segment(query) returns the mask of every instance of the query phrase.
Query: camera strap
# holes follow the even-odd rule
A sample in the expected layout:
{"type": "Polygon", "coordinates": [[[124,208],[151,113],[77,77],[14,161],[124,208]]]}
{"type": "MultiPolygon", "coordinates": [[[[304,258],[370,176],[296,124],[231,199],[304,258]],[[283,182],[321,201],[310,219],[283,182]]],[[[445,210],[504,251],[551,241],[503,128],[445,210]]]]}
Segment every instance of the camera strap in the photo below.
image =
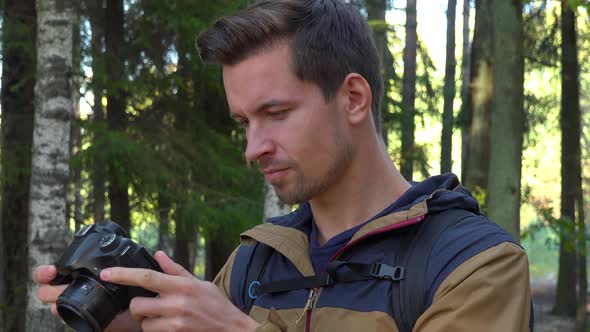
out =
{"type": "Polygon", "coordinates": [[[326,287],[330,287],[337,283],[342,283],[367,280],[372,279],[378,279],[394,281],[401,281],[404,277],[404,268],[401,266],[395,266],[379,263],[369,264],[340,261],[333,261],[328,264],[326,272],[313,276],[289,279],[275,282],[253,285],[250,293],[256,297],[265,294],[276,293],[300,289],[309,289],[326,287]]]}
{"type": "Polygon", "coordinates": [[[296,278],[268,283],[260,283],[268,262],[274,251],[270,246],[259,242],[250,249],[250,258],[241,294],[244,305],[240,308],[248,315],[255,300],[258,296],[300,289],[308,289],[324,287],[330,287],[337,283],[341,283],[375,279],[387,280],[392,282],[392,307],[397,327],[400,332],[411,331],[419,316],[425,311],[426,301],[425,293],[429,286],[423,284],[430,254],[437,239],[445,230],[465,219],[476,215],[472,212],[461,209],[451,209],[445,211],[429,214],[423,222],[415,225],[419,229],[415,232],[401,232],[396,237],[396,241],[400,241],[400,250],[395,253],[395,262],[402,262],[395,266],[379,263],[362,263],[343,261],[334,261],[329,263],[325,272],[315,276],[296,278]]]}

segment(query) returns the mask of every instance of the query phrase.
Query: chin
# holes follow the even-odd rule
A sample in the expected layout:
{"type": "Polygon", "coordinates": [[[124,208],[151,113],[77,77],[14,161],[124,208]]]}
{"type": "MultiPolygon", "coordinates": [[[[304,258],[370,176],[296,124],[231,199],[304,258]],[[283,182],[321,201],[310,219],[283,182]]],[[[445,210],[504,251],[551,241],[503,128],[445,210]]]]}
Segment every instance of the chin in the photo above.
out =
{"type": "Polygon", "coordinates": [[[282,202],[290,205],[299,204],[304,202],[308,200],[303,198],[299,195],[297,195],[297,193],[285,191],[280,191],[275,188],[275,191],[278,197],[281,201],[282,202]]]}

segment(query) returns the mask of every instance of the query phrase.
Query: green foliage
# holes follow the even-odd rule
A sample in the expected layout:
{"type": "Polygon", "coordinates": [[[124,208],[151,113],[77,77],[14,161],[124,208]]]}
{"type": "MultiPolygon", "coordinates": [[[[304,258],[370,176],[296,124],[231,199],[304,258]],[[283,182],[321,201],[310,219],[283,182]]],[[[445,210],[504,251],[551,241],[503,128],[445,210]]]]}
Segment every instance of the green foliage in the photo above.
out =
{"type": "MultiPolygon", "coordinates": [[[[384,79],[388,81],[390,89],[384,93],[384,102],[389,112],[382,112],[383,130],[390,134],[389,145],[389,151],[398,166],[401,158],[401,140],[402,96],[403,82],[401,73],[403,72],[403,54],[404,42],[403,29],[395,29],[394,25],[389,25],[389,47],[394,60],[393,67],[385,71],[386,75],[384,79]]],[[[421,123],[422,127],[427,127],[427,122],[433,118],[438,119],[442,94],[442,81],[436,79],[434,75],[436,68],[428,49],[418,36],[416,86],[415,119],[421,123]]],[[[415,162],[415,168],[423,179],[430,176],[431,162],[431,148],[429,144],[421,144],[416,142],[410,156],[415,162]]]]}
{"type": "Polygon", "coordinates": [[[559,13],[557,7],[548,7],[547,1],[543,0],[530,1],[524,8],[523,19],[524,54],[528,61],[527,66],[530,69],[541,69],[545,67],[557,67],[559,62],[559,55],[558,51],[560,47],[559,21],[559,13]]]}
{"type": "Polygon", "coordinates": [[[556,247],[562,241],[566,250],[571,251],[575,249],[578,243],[582,241],[588,241],[588,234],[580,234],[576,229],[576,225],[574,221],[567,218],[561,218],[555,217],[557,214],[551,204],[537,200],[532,193],[529,186],[523,189],[523,202],[527,203],[535,209],[537,216],[537,220],[530,225],[526,229],[521,232],[521,239],[526,240],[530,238],[535,241],[535,237],[538,233],[547,234],[555,234],[555,236],[551,236],[544,239],[547,245],[551,240],[556,247]]]}
{"type": "MultiPolygon", "coordinates": [[[[125,10],[125,83],[105,82],[105,73],[100,71],[88,75],[81,90],[92,92],[92,80],[99,82],[105,87],[121,84],[129,98],[127,104],[128,126],[125,132],[111,132],[104,123],[96,123],[91,116],[83,120],[83,145],[81,151],[72,161],[72,166],[82,170],[85,223],[91,222],[92,188],[89,180],[95,168],[114,169],[119,180],[128,182],[134,228],[133,235],[150,248],[156,249],[159,217],[158,195],[170,197],[171,237],[176,237],[178,226],[187,227],[182,231],[203,235],[221,232],[234,244],[241,230],[259,222],[262,218],[262,179],[255,169],[246,167],[243,158],[244,137],[229,121],[219,68],[203,66],[197,54],[194,43],[196,35],[216,18],[244,5],[247,1],[149,1],[127,0],[125,10]]],[[[554,137],[558,136],[559,84],[559,7],[546,0],[530,0],[524,4],[524,20],[527,81],[525,91],[526,129],[523,169],[523,185],[534,184],[537,196],[558,202],[557,191],[546,184],[557,181],[558,166],[554,137]]],[[[393,64],[384,70],[387,87],[384,103],[388,111],[383,113],[383,128],[390,133],[389,150],[399,164],[399,148],[404,37],[403,27],[378,20],[368,22],[372,29],[387,31],[393,64]]],[[[417,52],[416,119],[424,129],[432,132],[433,124],[438,124],[442,102],[442,79],[435,74],[436,68],[426,45],[420,40],[417,52]]],[[[545,249],[552,256],[557,234],[571,232],[571,222],[552,219],[553,211],[544,207],[542,203],[535,209],[541,217],[523,232],[523,244],[545,249]]],[[[414,154],[416,169],[424,177],[428,176],[437,157],[435,141],[417,142],[414,154]]],[[[590,30],[583,23],[579,28],[580,58],[582,91],[588,91],[590,66],[590,30]]],[[[90,56],[90,40],[92,33],[83,17],[81,26],[82,66],[87,71],[93,60],[90,56]]],[[[486,193],[476,188],[473,192],[485,213],[486,193]]],[[[572,6],[584,6],[584,0],[569,0],[572,6]]],[[[366,0],[352,0],[360,7],[363,14],[366,0]]],[[[582,108],[590,104],[590,99],[582,93],[582,108]]],[[[590,126],[583,125],[586,141],[590,136],[590,126]]],[[[589,149],[583,149],[583,156],[587,157],[589,149]]],[[[587,111],[585,123],[590,123],[587,111]]]]}
{"type": "MultiPolygon", "coordinates": [[[[122,88],[127,96],[127,126],[124,132],[110,130],[106,123],[95,121],[92,115],[82,121],[83,134],[81,151],[72,158],[72,168],[82,170],[84,180],[84,196],[88,202],[84,208],[85,223],[92,222],[90,174],[100,167],[105,175],[113,170],[116,182],[129,183],[130,202],[132,213],[133,236],[149,248],[157,248],[159,215],[158,196],[165,195],[170,202],[170,238],[198,233],[204,234],[219,229],[225,233],[228,242],[237,243],[239,233],[262,220],[262,177],[255,169],[246,167],[243,156],[244,138],[236,132],[229,118],[219,68],[205,67],[198,56],[194,44],[195,37],[217,17],[243,5],[243,1],[206,2],[166,1],[162,2],[140,1],[128,1],[125,10],[125,80],[121,82],[104,81],[105,72],[92,73],[93,79],[84,80],[83,90],[90,91],[94,88],[91,81],[98,80],[107,89],[114,87],[122,88]]],[[[92,32],[82,23],[82,66],[89,66],[95,59],[90,58],[90,39],[92,32]]]]}
{"type": "Polygon", "coordinates": [[[529,259],[529,268],[532,278],[546,276],[550,274],[555,274],[557,270],[559,244],[557,235],[551,228],[547,227],[541,222],[535,222],[523,232],[522,242],[521,243],[527,252],[529,259]]]}
{"type": "Polygon", "coordinates": [[[583,7],[584,5],[586,9],[590,10],[590,3],[586,0],[568,0],[568,4],[573,11],[577,10],[578,7],[583,7]]]}
{"type": "Polygon", "coordinates": [[[487,203],[487,191],[484,189],[478,186],[474,187],[471,192],[474,197],[475,197],[479,204],[481,213],[485,215],[486,215],[488,211],[486,201],[487,203]]]}

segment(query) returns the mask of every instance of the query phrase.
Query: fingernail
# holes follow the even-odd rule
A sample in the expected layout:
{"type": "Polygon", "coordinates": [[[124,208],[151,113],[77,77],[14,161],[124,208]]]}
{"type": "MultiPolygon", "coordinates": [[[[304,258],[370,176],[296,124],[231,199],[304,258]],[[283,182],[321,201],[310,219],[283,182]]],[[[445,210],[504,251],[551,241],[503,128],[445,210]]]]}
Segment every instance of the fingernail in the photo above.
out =
{"type": "Polygon", "coordinates": [[[55,266],[51,265],[49,268],[44,271],[44,276],[48,278],[54,276],[56,270],[55,266]]]}
{"type": "Polygon", "coordinates": [[[109,279],[112,273],[110,269],[105,269],[101,271],[100,278],[104,280],[105,280],[109,279]]]}

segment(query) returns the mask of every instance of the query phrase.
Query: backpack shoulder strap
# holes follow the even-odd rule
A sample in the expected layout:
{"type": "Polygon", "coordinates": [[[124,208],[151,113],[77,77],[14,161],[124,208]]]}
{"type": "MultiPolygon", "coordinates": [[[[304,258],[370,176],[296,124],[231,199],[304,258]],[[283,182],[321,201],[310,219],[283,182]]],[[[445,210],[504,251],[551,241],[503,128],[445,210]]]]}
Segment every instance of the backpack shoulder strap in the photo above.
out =
{"type": "Polygon", "coordinates": [[[249,314],[256,297],[252,292],[253,286],[258,284],[266,268],[267,263],[274,250],[273,248],[263,243],[257,242],[256,244],[250,245],[241,245],[238,249],[232,270],[231,283],[230,291],[233,302],[244,314],[249,314]]]}
{"type": "Polygon", "coordinates": [[[409,239],[410,231],[406,237],[401,239],[401,255],[405,269],[405,278],[399,283],[393,283],[392,295],[393,311],[396,318],[396,323],[400,332],[411,332],[418,318],[425,310],[425,290],[424,279],[428,263],[429,256],[436,241],[443,232],[467,217],[476,215],[469,211],[461,209],[450,209],[436,214],[428,215],[421,225],[415,237],[409,239]]]}

